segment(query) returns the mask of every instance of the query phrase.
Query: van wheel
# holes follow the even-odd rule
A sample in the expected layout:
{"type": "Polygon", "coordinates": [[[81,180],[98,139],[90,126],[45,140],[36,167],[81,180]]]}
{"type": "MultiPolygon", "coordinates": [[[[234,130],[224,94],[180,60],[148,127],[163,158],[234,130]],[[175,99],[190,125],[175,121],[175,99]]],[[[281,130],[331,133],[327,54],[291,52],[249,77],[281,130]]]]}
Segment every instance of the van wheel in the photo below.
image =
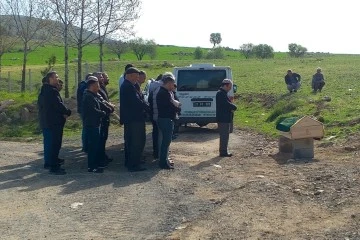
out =
{"type": "Polygon", "coordinates": [[[199,127],[203,127],[207,125],[209,123],[196,123],[199,127]]]}

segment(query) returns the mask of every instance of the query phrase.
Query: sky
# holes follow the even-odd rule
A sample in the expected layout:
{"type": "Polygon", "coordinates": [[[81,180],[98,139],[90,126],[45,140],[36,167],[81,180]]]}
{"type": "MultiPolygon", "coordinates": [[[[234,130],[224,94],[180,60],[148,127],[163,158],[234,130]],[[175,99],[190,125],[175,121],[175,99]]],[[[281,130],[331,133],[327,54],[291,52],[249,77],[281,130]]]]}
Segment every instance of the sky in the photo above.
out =
{"type": "Polygon", "coordinates": [[[209,40],[212,32],[221,32],[222,39],[221,46],[238,49],[243,43],[264,44],[271,45],[275,51],[288,52],[288,43],[297,43],[307,48],[309,52],[322,52],[339,53],[360,54],[360,33],[359,29],[360,17],[360,0],[350,0],[286,0],[173,0],[142,0],[141,15],[135,26],[136,37],[155,40],[156,44],[195,47],[213,47],[209,40]]]}

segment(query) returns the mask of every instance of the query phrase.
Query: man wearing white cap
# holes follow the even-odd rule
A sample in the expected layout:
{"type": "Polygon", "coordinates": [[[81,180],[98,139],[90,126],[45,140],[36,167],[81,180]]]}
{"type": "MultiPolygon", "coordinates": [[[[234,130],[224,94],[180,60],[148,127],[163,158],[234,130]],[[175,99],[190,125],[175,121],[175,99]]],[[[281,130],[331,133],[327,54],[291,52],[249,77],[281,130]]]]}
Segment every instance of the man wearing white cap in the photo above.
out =
{"type": "Polygon", "coordinates": [[[223,79],[221,86],[216,95],[216,117],[219,131],[220,135],[220,142],[219,147],[220,157],[230,157],[233,155],[228,152],[228,144],[231,125],[233,113],[237,108],[230,100],[227,94],[232,88],[233,84],[230,79],[223,79]]]}

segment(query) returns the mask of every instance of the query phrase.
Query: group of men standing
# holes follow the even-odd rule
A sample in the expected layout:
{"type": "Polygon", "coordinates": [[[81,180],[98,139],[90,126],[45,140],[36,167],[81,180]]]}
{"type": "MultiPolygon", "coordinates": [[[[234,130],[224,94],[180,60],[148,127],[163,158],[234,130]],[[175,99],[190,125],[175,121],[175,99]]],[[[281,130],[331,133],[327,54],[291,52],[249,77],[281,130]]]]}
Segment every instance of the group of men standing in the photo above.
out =
{"type": "MultiPolygon", "coordinates": [[[[146,139],[146,133],[145,120],[151,120],[153,128],[153,157],[159,160],[159,168],[164,169],[174,169],[174,162],[169,159],[169,148],[173,138],[175,122],[181,112],[181,105],[176,96],[176,85],[174,76],[170,71],[159,75],[157,79],[152,81],[149,87],[149,97],[147,102],[141,91],[141,85],[146,79],[146,73],[129,64],[125,68],[125,72],[119,79],[120,92],[120,124],[124,126],[124,141],[125,165],[130,172],[144,171],[143,162],[143,155],[146,139]]],[[[94,72],[86,76],[85,80],[79,84],[77,92],[77,110],[81,117],[83,126],[82,133],[82,150],[88,154],[88,172],[101,173],[112,159],[108,157],[105,151],[106,142],[108,137],[110,121],[110,114],[114,112],[116,106],[110,102],[106,86],[110,82],[107,74],[103,72],[94,72]]],[[[65,170],[60,167],[64,162],[59,156],[62,140],[63,130],[66,120],[71,114],[71,110],[66,107],[59,93],[62,87],[62,83],[56,72],[50,72],[43,79],[43,84],[38,98],[39,118],[44,140],[44,168],[49,169],[51,174],[60,175],[66,174],[65,170]]],[[[220,136],[220,157],[230,157],[233,155],[227,151],[233,112],[237,109],[226,94],[232,89],[232,81],[225,78],[216,96],[216,114],[220,136]]]]}
{"type": "Polygon", "coordinates": [[[114,112],[115,108],[115,105],[109,102],[109,98],[106,86],[109,82],[109,78],[107,74],[103,72],[95,72],[92,74],[88,74],[84,82],[79,84],[77,96],[78,100],[78,112],[80,113],[83,125],[82,136],[83,151],[88,154],[88,172],[98,173],[102,173],[104,169],[112,160],[105,152],[106,142],[108,138],[110,119],[110,114],[114,112]]]}
{"type": "Polygon", "coordinates": [[[150,85],[149,90],[150,95],[148,101],[145,101],[144,97],[141,91],[141,84],[146,80],[146,73],[129,64],[125,67],[125,71],[119,80],[120,92],[120,124],[124,124],[124,139],[125,165],[130,172],[143,171],[147,169],[142,166],[143,160],[143,152],[146,140],[146,132],[145,123],[146,119],[151,119],[153,126],[153,154],[154,158],[159,158],[159,167],[163,169],[174,169],[174,164],[169,159],[168,153],[173,134],[174,124],[180,110],[180,103],[174,98],[175,84],[175,77],[170,73],[164,74],[150,85]]]}
{"type": "MultiPolygon", "coordinates": [[[[285,82],[287,86],[287,88],[290,93],[295,92],[300,89],[301,83],[301,76],[297,73],[293,72],[290,68],[285,76],[285,82]]],[[[318,67],[315,74],[313,75],[311,84],[312,90],[313,88],[313,93],[320,92],[321,92],[325,84],[325,80],[323,75],[321,71],[322,71],[320,67],[318,67]]]]}

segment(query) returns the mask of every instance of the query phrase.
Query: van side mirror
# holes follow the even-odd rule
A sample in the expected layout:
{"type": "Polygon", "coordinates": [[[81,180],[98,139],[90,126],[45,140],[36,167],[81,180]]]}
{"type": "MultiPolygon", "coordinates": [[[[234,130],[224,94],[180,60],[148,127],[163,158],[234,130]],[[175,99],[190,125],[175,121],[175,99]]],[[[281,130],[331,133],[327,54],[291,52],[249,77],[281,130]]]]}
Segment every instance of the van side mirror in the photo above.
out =
{"type": "Polygon", "coordinates": [[[236,93],[238,88],[237,85],[235,85],[234,83],[233,88],[234,93],[236,93]]]}

